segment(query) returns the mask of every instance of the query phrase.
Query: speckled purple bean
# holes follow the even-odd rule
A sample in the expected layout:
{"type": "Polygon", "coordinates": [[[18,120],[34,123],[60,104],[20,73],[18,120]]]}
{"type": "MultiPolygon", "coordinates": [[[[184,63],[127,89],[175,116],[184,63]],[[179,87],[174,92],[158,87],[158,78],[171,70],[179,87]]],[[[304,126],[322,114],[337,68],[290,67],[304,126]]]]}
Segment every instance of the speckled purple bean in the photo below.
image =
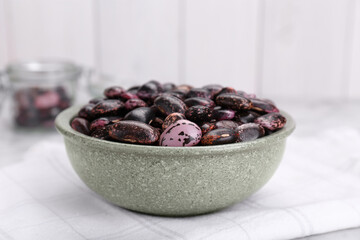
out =
{"type": "Polygon", "coordinates": [[[110,137],[116,140],[121,142],[141,144],[152,144],[156,142],[159,138],[160,133],[157,129],[145,123],[131,120],[125,120],[114,124],[109,127],[109,133],[110,137]]]}
{"type": "Polygon", "coordinates": [[[185,113],[186,118],[192,121],[197,123],[201,122],[205,122],[209,121],[212,117],[212,109],[208,107],[199,105],[197,105],[190,107],[185,113]]]}
{"type": "Polygon", "coordinates": [[[182,147],[187,147],[196,145],[200,142],[202,134],[199,126],[192,122],[187,120],[179,120],[167,127],[160,137],[159,144],[159,145],[163,146],[182,147]]]}
{"type": "Polygon", "coordinates": [[[181,113],[172,113],[170,114],[165,118],[163,123],[162,128],[164,130],[169,127],[169,126],[177,121],[182,119],[186,119],[185,115],[181,113]]]}
{"type": "Polygon", "coordinates": [[[257,139],[265,135],[265,131],[263,127],[258,124],[254,123],[248,123],[240,126],[235,129],[237,136],[237,142],[241,142],[252,141],[257,139]]]}
{"type": "Polygon", "coordinates": [[[159,110],[162,113],[167,116],[168,115],[172,113],[177,112],[184,114],[187,108],[184,102],[180,99],[176,97],[169,95],[167,96],[159,96],[159,97],[155,99],[154,104],[159,110]]]}
{"type": "Polygon", "coordinates": [[[90,126],[89,121],[84,118],[76,117],[71,122],[71,127],[78,132],[82,133],[86,135],[90,135],[90,126]]]}
{"type": "Polygon", "coordinates": [[[125,107],[123,102],[119,100],[103,100],[97,104],[92,108],[91,113],[93,116],[97,118],[105,116],[116,116],[121,115],[125,107]]]}
{"type": "Polygon", "coordinates": [[[215,102],[208,98],[198,97],[193,97],[185,100],[184,103],[188,106],[186,107],[191,107],[196,105],[200,105],[205,106],[211,108],[215,107],[215,102]]]}
{"type": "Polygon", "coordinates": [[[235,111],[230,109],[225,109],[221,107],[218,106],[213,109],[213,113],[212,117],[217,120],[219,121],[222,120],[229,120],[233,119],[235,115],[235,111]]]}
{"type": "Polygon", "coordinates": [[[125,106],[126,110],[130,111],[136,108],[141,107],[146,107],[148,106],[143,100],[139,99],[134,98],[136,99],[130,99],[125,102],[125,106]]]}
{"type": "Polygon", "coordinates": [[[134,109],[125,115],[124,120],[132,120],[141,122],[149,124],[155,117],[155,112],[153,108],[149,107],[140,107],[135,109],[134,109]]]}
{"type": "Polygon", "coordinates": [[[286,118],[279,113],[275,113],[269,113],[259,117],[254,120],[254,122],[271,131],[274,131],[283,128],[286,123],[286,118]]]}

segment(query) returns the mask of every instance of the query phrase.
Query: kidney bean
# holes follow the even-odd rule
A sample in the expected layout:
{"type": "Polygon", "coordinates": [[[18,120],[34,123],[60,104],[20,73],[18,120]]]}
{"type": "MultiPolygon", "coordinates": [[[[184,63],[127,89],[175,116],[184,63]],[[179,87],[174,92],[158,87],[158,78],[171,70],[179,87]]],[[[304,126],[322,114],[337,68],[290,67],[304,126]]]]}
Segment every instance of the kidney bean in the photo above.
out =
{"type": "Polygon", "coordinates": [[[224,88],[220,85],[216,84],[209,84],[211,85],[207,85],[203,86],[203,88],[209,91],[211,95],[211,99],[214,99],[215,96],[220,93],[220,91],[224,88]]]}
{"type": "Polygon", "coordinates": [[[220,95],[223,94],[237,94],[237,91],[233,88],[229,87],[225,87],[221,89],[215,96],[215,98],[220,95]]]}
{"type": "Polygon", "coordinates": [[[134,109],[125,115],[124,120],[132,120],[142,122],[149,124],[155,117],[155,112],[153,108],[147,107],[140,107],[135,109],[134,109]]]}
{"type": "Polygon", "coordinates": [[[151,120],[149,124],[155,128],[159,129],[160,132],[162,132],[162,126],[164,122],[164,120],[163,119],[159,117],[156,117],[152,120],[151,120]]]}
{"type": "Polygon", "coordinates": [[[159,131],[155,128],[145,123],[131,120],[125,120],[114,124],[109,127],[109,133],[110,137],[121,142],[141,144],[153,144],[158,140],[160,135],[159,131]]]}
{"type": "Polygon", "coordinates": [[[210,99],[209,98],[197,97],[193,97],[185,100],[184,103],[188,106],[186,107],[191,107],[196,105],[200,105],[205,106],[211,108],[215,107],[215,103],[210,99]]]}
{"type": "Polygon", "coordinates": [[[185,113],[186,118],[194,122],[205,122],[209,121],[212,117],[212,110],[208,107],[199,105],[195,105],[195,106],[190,107],[185,113]]]}
{"type": "Polygon", "coordinates": [[[169,96],[159,96],[159,97],[155,99],[154,104],[159,110],[162,113],[167,116],[168,115],[172,113],[177,112],[184,114],[187,108],[184,102],[180,99],[176,97],[168,95],[169,96]]]}
{"type": "Polygon", "coordinates": [[[238,90],[237,93],[237,95],[242,96],[246,98],[251,99],[251,100],[256,98],[256,95],[252,93],[250,94],[243,91],[238,90]]]}
{"type": "Polygon", "coordinates": [[[210,99],[211,98],[211,94],[208,90],[200,88],[193,88],[187,93],[186,97],[188,98],[199,97],[206,98],[210,99]]]}
{"type": "Polygon", "coordinates": [[[251,99],[252,105],[251,109],[256,111],[269,113],[274,112],[279,112],[279,109],[274,105],[265,101],[258,99],[251,99]]]}
{"type": "Polygon", "coordinates": [[[120,99],[125,102],[130,99],[139,99],[139,97],[135,94],[130,92],[124,91],[124,92],[120,94],[120,99]]]}
{"type": "Polygon", "coordinates": [[[185,114],[179,113],[175,112],[177,113],[172,113],[167,116],[164,120],[162,127],[163,131],[164,130],[169,127],[169,126],[177,121],[182,119],[186,119],[184,115],[185,114]]]}
{"type": "Polygon", "coordinates": [[[167,83],[163,84],[163,91],[166,92],[173,90],[176,86],[175,84],[171,83],[167,83]]]}
{"type": "Polygon", "coordinates": [[[217,145],[224,144],[233,143],[237,140],[236,133],[233,129],[226,128],[223,128],[219,129],[215,129],[205,134],[201,139],[201,145],[217,145]]]}
{"type": "Polygon", "coordinates": [[[107,98],[112,99],[116,99],[120,98],[120,96],[124,91],[124,89],[122,87],[118,86],[114,86],[112,87],[107,88],[104,90],[104,94],[107,98]]]}
{"type": "Polygon", "coordinates": [[[101,118],[100,118],[93,120],[90,124],[90,131],[92,132],[96,130],[104,127],[110,124],[111,123],[110,119],[109,119],[105,117],[101,118]]]}
{"type": "Polygon", "coordinates": [[[235,114],[234,120],[240,123],[248,123],[252,122],[257,118],[261,116],[259,113],[251,111],[240,111],[235,114]]]}
{"type": "Polygon", "coordinates": [[[202,135],[204,135],[208,132],[217,128],[215,124],[215,122],[205,122],[207,123],[203,123],[201,126],[202,135]]]}
{"type": "Polygon", "coordinates": [[[257,139],[265,135],[265,131],[263,127],[258,124],[254,123],[248,123],[240,126],[239,126],[235,129],[237,134],[237,142],[241,142],[252,141],[257,139]]]}
{"type": "Polygon", "coordinates": [[[91,133],[91,137],[97,138],[103,140],[110,140],[112,139],[109,134],[109,128],[112,126],[110,125],[106,126],[105,126],[97,129],[91,133]]]}
{"type": "Polygon", "coordinates": [[[138,90],[140,87],[141,86],[134,86],[132,87],[128,89],[127,88],[127,92],[134,94],[136,94],[138,90]]]}
{"type": "Polygon", "coordinates": [[[166,94],[170,94],[177,97],[182,100],[184,100],[186,97],[187,92],[182,90],[173,90],[171,91],[166,93],[166,94]]]}
{"type": "Polygon", "coordinates": [[[77,117],[73,119],[71,123],[71,127],[78,132],[82,133],[86,135],[90,135],[90,131],[89,127],[90,127],[89,123],[86,119],[78,117],[77,117]]]}
{"type": "Polygon", "coordinates": [[[86,119],[89,120],[93,119],[94,117],[92,113],[92,109],[94,108],[95,104],[90,103],[85,105],[79,110],[78,115],[78,116],[86,119]]]}
{"type": "Polygon", "coordinates": [[[235,110],[244,110],[251,109],[252,105],[251,101],[249,99],[233,94],[222,94],[216,97],[216,103],[221,106],[225,108],[229,108],[235,110]]]}
{"type": "Polygon", "coordinates": [[[153,80],[146,83],[139,88],[137,92],[137,96],[142,99],[146,101],[151,99],[155,97],[154,96],[162,92],[163,91],[162,86],[158,81],[153,80]]]}
{"type": "Polygon", "coordinates": [[[214,123],[216,128],[225,128],[236,129],[239,125],[239,124],[233,121],[229,120],[221,120],[223,121],[219,121],[214,123]]]}
{"type": "Polygon", "coordinates": [[[213,109],[213,113],[212,117],[216,119],[217,120],[229,120],[233,119],[235,115],[235,111],[230,109],[224,109],[218,106],[213,109]]]}
{"type": "Polygon", "coordinates": [[[179,120],[167,127],[163,132],[160,137],[159,145],[164,146],[182,147],[187,146],[192,146],[196,145],[200,142],[201,138],[202,135],[201,130],[196,124],[190,121],[186,120],[179,120]]]}
{"type": "Polygon", "coordinates": [[[283,128],[286,123],[286,118],[279,113],[275,112],[276,113],[269,113],[259,117],[254,120],[254,122],[271,131],[277,130],[283,128]]]}
{"type": "Polygon", "coordinates": [[[100,102],[93,107],[91,111],[91,113],[93,116],[98,118],[99,117],[110,116],[121,115],[125,107],[123,102],[119,100],[115,100],[113,99],[111,100],[104,100],[100,102]]]}
{"type": "Polygon", "coordinates": [[[106,99],[94,98],[93,100],[92,98],[89,102],[90,104],[94,104],[95,105],[100,102],[106,99]]]}
{"type": "Polygon", "coordinates": [[[136,108],[141,107],[145,107],[149,106],[143,101],[144,100],[138,99],[134,98],[136,99],[130,99],[126,101],[124,107],[125,105],[126,110],[130,111],[136,108]]]}

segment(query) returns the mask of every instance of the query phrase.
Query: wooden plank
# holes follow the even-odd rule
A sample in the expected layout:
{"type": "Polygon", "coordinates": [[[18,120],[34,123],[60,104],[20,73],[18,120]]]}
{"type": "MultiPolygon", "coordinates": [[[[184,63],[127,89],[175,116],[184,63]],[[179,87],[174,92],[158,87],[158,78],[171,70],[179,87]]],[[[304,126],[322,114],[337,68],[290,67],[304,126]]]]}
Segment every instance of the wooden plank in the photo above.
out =
{"type": "Polygon", "coordinates": [[[265,24],[263,84],[262,91],[266,97],[277,98],[295,98],[316,99],[343,98],[347,96],[346,82],[344,70],[344,64],[347,39],[349,36],[347,27],[349,10],[348,5],[351,0],[338,1],[334,0],[307,0],[301,1],[274,0],[270,1],[266,1],[265,24]]]}
{"type": "Polygon", "coordinates": [[[56,58],[69,59],[87,65],[92,66],[94,61],[94,53],[92,17],[92,6],[90,1],[84,0],[58,0],[54,1],[42,0],[25,1],[19,0],[12,0],[8,2],[11,25],[10,38],[9,48],[11,49],[9,56],[11,61],[20,60],[44,58],[56,58]]]}
{"type": "Polygon", "coordinates": [[[173,81],[174,82],[178,81],[178,1],[158,0],[151,1],[145,0],[106,0],[108,1],[98,1],[99,7],[100,20],[99,27],[100,38],[99,43],[100,60],[99,67],[103,72],[116,75],[122,81],[122,85],[128,86],[141,83],[151,79],[156,79],[163,82],[173,81]]]}
{"type": "Polygon", "coordinates": [[[185,43],[186,49],[185,82],[198,86],[213,83],[219,83],[226,86],[232,86],[250,92],[254,92],[256,88],[257,38],[259,1],[247,0],[230,0],[226,1],[212,0],[195,0],[191,1],[187,1],[186,16],[186,39],[185,43]]]}
{"type": "Polygon", "coordinates": [[[352,45],[353,47],[351,52],[350,73],[349,95],[350,98],[356,99],[360,99],[360,1],[355,1],[354,12],[353,36],[352,45]]]}

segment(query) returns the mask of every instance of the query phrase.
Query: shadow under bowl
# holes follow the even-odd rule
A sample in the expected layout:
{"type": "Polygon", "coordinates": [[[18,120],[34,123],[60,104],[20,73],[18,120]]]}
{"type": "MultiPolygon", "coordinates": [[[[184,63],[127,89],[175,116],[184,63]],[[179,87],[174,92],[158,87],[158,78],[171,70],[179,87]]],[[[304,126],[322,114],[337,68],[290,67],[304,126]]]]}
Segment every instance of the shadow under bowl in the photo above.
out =
{"type": "Polygon", "coordinates": [[[71,128],[70,122],[76,115],[80,107],[74,106],[64,111],[57,116],[55,124],[59,132],[63,135],[68,156],[75,171],[87,186],[110,202],[121,207],[136,211],[155,215],[172,216],[185,216],[196,215],[216,211],[241,201],[257,191],[271,178],[281,161],[285,148],[286,138],[295,130],[295,123],[291,116],[285,112],[281,112],[287,119],[287,123],[284,128],[268,136],[253,141],[213,146],[175,147],[167,147],[130,144],[100,140],[77,132],[71,128]]]}

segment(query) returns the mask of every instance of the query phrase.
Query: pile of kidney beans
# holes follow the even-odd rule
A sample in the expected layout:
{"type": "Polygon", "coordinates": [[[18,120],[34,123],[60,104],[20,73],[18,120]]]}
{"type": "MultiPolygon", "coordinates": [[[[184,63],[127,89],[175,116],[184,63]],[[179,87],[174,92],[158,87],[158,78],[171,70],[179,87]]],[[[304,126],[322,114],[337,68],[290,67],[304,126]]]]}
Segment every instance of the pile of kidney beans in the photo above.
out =
{"type": "Polygon", "coordinates": [[[17,90],[14,94],[15,112],[15,122],[18,126],[25,127],[53,127],[55,118],[61,111],[69,107],[71,103],[71,100],[62,85],[54,88],[47,88],[33,87],[25,88],[17,90]]]}
{"type": "Polygon", "coordinates": [[[77,116],[71,122],[72,128],[81,133],[100,139],[128,143],[179,147],[201,145],[215,145],[249,141],[268,135],[284,127],[287,119],[280,114],[278,109],[272,101],[256,98],[255,94],[248,94],[230,87],[223,87],[219,85],[208,85],[198,89],[188,85],[181,85],[177,86],[171,83],[162,84],[156,81],[150,81],[141,86],[133,87],[127,90],[117,86],[105,89],[104,94],[107,98],[90,100],[88,104],[82,107],[77,116]]]}

